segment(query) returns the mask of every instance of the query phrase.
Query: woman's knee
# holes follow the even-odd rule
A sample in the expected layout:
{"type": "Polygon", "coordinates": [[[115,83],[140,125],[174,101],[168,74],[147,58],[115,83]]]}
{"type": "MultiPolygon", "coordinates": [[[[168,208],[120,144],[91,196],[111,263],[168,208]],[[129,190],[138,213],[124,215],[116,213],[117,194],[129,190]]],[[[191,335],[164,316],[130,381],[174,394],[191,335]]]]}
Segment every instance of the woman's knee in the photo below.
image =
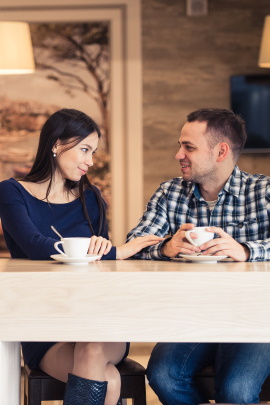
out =
{"type": "Polygon", "coordinates": [[[78,342],[80,343],[76,343],[74,351],[74,357],[76,361],[83,362],[101,361],[105,358],[104,352],[105,344],[101,342],[78,342]]]}
{"type": "Polygon", "coordinates": [[[121,377],[119,372],[115,366],[113,364],[109,363],[108,364],[105,371],[105,380],[108,381],[108,390],[110,390],[114,392],[118,392],[120,396],[121,381],[121,377]]]}

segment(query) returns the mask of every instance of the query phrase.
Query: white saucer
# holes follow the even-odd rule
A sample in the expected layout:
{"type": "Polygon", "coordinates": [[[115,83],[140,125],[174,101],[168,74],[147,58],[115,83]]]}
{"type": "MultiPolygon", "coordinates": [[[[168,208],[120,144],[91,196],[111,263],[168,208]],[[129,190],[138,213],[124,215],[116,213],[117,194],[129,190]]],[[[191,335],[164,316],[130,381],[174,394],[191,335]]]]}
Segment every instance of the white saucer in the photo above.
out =
{"type": "Polygon", "coordinates": [[[67,257],[63,255],[59,254],[54,254],[56,255],[51,255],[51,258],[57,261],[59,261],[68,264],[84,265],[89,263],[90,262],[95,261],[101,257],[100,255],[93,254],[89,254],[84,257],[80,258],[73,258],[67,257]]]}
{"type": "Polygon", "coordinates": [[[183,259],[187,261],[195,261],[201,263],[215,263],[218,261],[220,261],[228,257],[229,256],[221,256],[203,255],[193,255],[183,254],[179,254],[179,257],[175,258],[172,258],[173,261],[182,261],[183,259]]]}

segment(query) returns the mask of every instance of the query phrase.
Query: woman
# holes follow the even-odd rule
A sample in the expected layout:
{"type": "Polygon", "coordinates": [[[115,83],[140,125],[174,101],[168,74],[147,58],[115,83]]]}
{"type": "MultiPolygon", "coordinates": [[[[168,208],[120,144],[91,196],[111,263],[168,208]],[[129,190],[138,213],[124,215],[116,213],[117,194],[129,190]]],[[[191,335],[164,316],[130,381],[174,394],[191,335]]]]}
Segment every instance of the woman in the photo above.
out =
{"type": "MultiPolygon", "coordinates": [[[[105,204],[97,188],[90,183],[86,175],[87,171],[93,164],[92,157],[97,149],[99,139],[101,135],[97,124],[85,114],[73,109],[63,109],[53,114],[45,123],[41,131],[37,154],[31,171],[20,181],[13,179],[6,180],[0,183],[0,213],[6,244],[13,258],[48,259],[55,252],[54,245],[56,241],[51,225],[60,231],[63,236],[80,236],[91,237],[89,253],[102,255],[102,259],[125,259],[133,255],[145,247],[157,243],[163,239],[152,235],[135,239],[119,247],[113,247],[108,238],[108,229],[105,214],[105,204]]],[[[123,343],[84,343],[24,342],[22,345],[25,362],[32,368],[39,368],[57,379],[67,382],[64,405],[75,405],[116,405],[120,394],[120,377],[115,365],[127,356],[129,344],[123,343]]]]}

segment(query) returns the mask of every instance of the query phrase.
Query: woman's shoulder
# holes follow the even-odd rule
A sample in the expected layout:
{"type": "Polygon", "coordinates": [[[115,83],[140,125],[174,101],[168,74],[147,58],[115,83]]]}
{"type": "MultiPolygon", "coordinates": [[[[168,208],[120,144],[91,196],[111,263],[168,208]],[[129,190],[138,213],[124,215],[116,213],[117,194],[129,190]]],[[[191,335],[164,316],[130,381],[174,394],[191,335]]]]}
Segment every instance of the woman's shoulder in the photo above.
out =
{"type": "Polygon", "coordinates": [[[19,182],[13,178],[9,178],[11,179],[4,180],[0,182],[0,189],[2,190],[6,190],[6,189],[10,190],[14,189],[19,188],[19,182]]]}
{"type": "Polygon", "coordinates": [[[1,203],[7,203],[11,202],[13,203],[19,200],[23,200],[24,193],[23,192],[23,188],[18,181],[13,178],[9,178],[11,179],[1,181],[0,183],[0,187],[1,203]]]}
{"type": "Polygon", "coordinates": [[[28,188],[28,184],[27,182],[19,181],[13,178],[9,178],[11,179],[1,181],[0,184],[0,189],[1,197],[5,195],[5,198],[9,200],[13,199],[13,202],[17,199],[25,201],[31,201],[33,200],[33,196],[29,190],[28,188]]]}

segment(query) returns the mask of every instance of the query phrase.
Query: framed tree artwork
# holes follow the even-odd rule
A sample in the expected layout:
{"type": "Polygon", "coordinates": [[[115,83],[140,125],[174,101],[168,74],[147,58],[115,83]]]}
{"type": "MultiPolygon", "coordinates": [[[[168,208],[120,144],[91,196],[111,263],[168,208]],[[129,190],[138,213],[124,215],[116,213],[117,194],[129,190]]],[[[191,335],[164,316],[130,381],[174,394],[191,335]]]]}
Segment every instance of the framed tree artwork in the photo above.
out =
{"type": "Polygon", "coordinates": [[[123,243],[128,230],[135,225],[142,212],[142,142],[141,97],[140,14],[139,0],[122,0],[115,3],[109,0],[83,0],[75,2],[71,0],[43,1],[36,2],[15,0],[4,5],[5,1],[0,4],[1,20],[29,21],[37,71],[32,75],[0,76],[0,180],[11,177],[19,177],[28,171],[32,164],[41,127],[47,118],[54,112],[61,108],[75,108],[84,112],[96,120],[102,131],[102,141],[95,159],[95,164],[88,174],[92,182],[98,186],[109,207],[110,226],[113,244],[123,243]],[[134,14],[139,19],[134,23],[134,14]]]}

